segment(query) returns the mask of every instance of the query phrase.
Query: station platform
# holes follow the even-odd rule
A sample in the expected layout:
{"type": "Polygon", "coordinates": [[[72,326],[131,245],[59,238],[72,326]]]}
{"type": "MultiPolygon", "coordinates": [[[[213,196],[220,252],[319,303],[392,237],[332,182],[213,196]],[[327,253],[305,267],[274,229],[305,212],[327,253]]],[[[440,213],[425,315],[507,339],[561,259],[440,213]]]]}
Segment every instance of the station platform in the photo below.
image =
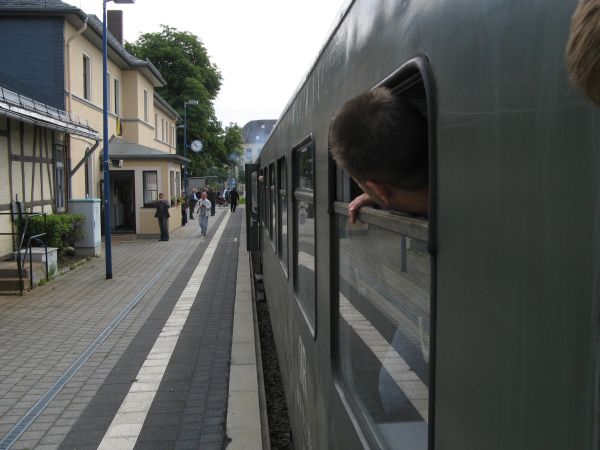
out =
{"type": "Polygon", "coordinates": [[[112,245],[113,279],[105,279],[105,257],[94,258],[25,295],[0,297],[0,449],[188,449],[268,449],[268,439],[260,406],[255,326],[248,255],[245,242],[245,212],[242,205],[234,214],[227,208],[217,207],[216,215],[209,218],[208,236],[202,236],[196,220],[171,233],[169,242],[160,242],[156,239],[114,240],[112,245]]]}

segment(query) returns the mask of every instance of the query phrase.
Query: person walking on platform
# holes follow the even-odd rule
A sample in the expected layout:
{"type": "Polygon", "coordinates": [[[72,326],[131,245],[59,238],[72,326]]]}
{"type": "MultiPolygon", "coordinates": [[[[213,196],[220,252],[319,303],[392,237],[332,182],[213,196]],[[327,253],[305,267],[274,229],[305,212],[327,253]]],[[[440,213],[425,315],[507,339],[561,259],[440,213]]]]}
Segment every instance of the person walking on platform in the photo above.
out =
{"type": "Polygon", "coordinates": [[[169,241],[168,220],[170,216],[169,210],[170,204],[164,198],[164,193],[159,193],[159,199],[156,205],[156,209],[155,216],[158,220],[160,231],[160,241],[169,241]]]}
{"type": "Polygon", "coordinates": [[[209,185],[208,187],[208,191],[207,193],[208,199],[211,203],[211,216],[215,216],[216,202],[216,193],[209,185]]]}
{"type": "Polygon", "coordinates": [[[197,202],[198,202],[198,198],[196,194],[197,190],[198,189],[194,188],[188,197],[189,212],[189,216],[190,220],[194,220],[193,213],[194,212],[197,202]]]}
{"type": "Polygon", "coordinates": [[[235,212],[237,205],[239,197],[239,193],[237,192],[236,188],[232,188],[230,194],[229,193],[230,198],[231,212],[235,212]]]}
{"type": "Polygon", "coordinates": [[[182,190],[181,205],[182,222],[182,226],[186,225],[188,220],[187,215],[187,208],[188,206],[186,197],[184,192],[182,190]]]}
{"type": "Polygon", "coordinates": [[[208,212],[211,208],[211,202],[207,198],[207,193],[203,191],[201,194],[201,198],[198,202],[198,208],[199,222],[201,230],[202,235],[205,236],[207,235],[208,219],[208,212]]]}

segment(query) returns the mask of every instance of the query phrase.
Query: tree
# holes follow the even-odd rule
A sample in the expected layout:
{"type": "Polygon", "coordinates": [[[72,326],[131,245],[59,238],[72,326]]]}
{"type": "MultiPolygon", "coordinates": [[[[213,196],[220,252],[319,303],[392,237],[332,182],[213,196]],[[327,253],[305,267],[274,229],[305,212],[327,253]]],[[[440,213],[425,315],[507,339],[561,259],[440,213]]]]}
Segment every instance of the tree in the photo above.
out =
{"type": "Polygon", "coordinates": [[[130,53],[141,59],[149,59],[160,72],[167,83],[165,87],[157,88],[157,92],[172,106],[176,109],[183,119],[184,113],[184,103],[188,100],[198,100],[198,106],[187,106],[188,143],[195,139],[200,139],[204,145],[202,155],[188,154],[192,159],[190,166],[192,175],[202,175],[207,167],[223,165],[227,163],[230,144],[223,142],[228,135],[228,131],[224,130],[215,115],[213,103],[220,89],[222,77],[216,65],[211,62],[206,50],[199,38],[191,33],[180,31],[162,24],[162,31],[142,34],[135,43],[127,43],[126,48],[130,53]]]}

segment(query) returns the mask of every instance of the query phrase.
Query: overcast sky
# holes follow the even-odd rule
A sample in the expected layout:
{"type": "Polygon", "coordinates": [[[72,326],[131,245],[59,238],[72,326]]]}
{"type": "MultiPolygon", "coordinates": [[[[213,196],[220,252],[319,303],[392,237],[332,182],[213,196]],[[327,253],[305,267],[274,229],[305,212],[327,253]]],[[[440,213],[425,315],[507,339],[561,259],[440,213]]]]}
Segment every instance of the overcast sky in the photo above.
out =
{"type": "MultiPolygon", "coordinates": [[[[124,13],[124,33],[126,41],[135,41],[141,33],[159,31],[161,23],[194,34],[204,43],[212,62],[219,66],[223,79],[220,93],[215,102],[216,117],[226,126],[232,121],[243,127],[249,120],[268,119],[278,119],[283,109],[312,64],[348,0],[137,0],[133,5],[106,4],[108,9],[121,9],[124,13]]],[[[86,13],[102,17],[102,0],[62,0],[82,9],[86,13]]]]}

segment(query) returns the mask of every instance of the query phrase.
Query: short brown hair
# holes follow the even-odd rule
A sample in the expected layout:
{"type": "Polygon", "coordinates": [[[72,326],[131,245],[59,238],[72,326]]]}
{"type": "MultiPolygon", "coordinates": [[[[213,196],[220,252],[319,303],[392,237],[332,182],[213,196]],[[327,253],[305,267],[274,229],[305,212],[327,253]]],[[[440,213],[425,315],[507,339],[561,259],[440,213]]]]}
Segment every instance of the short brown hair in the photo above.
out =
{"type": "Polygon", "coordinates": [[[581,0],[578,5],[571,19],[571,29],[566,51],[566,62],[572,81],[589,97],[595,102],[600,104],[600,0],[581,0]]]}
{"type": "Polygon", "coordinates": [[[376,88],[351,99],[339,108],[333,120],[330,130],[330,148],[333,158],[355,179],[360,182],[370,180],[386,183],[407,190],[415,190],[425,187],[428,182],[427,122],[416,107],[403,97],[393,94],[388,88],[376,88]]]}

